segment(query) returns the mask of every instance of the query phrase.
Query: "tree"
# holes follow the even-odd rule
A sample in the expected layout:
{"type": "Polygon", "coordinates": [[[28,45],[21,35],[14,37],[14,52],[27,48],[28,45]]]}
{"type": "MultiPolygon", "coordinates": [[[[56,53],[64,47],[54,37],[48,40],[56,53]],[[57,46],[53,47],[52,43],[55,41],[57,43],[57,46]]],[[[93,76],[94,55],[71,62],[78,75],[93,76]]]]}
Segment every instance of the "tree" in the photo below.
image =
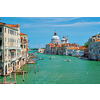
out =
{"type": "Polygon", "coordinates": [[[84,46],[87,48],[89,45],[89,41],[88,41],[84,43],[84,46]]]}

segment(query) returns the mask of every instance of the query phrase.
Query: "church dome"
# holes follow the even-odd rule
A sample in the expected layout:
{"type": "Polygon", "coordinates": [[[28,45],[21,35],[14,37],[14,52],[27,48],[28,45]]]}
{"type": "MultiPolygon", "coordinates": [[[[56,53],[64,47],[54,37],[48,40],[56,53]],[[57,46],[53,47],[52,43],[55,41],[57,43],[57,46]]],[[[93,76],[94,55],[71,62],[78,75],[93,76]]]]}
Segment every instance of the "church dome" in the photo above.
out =
{"type": "Polygon", "coordinates": [[[57,36],[54,36],[50,39],[53,40],[61,39],[57,36]]]}
{"type": "Polygon", "coordinates": [[[61,41],[65,41],[65,38],[62,38],[61,41]]]}
{"type": "Polygon", "coordinates": [[[56,32],[55,32],[53,37],[51,39],[51,43],[58,44],[60,44],[60,38],[58,37],[56,32]]]}

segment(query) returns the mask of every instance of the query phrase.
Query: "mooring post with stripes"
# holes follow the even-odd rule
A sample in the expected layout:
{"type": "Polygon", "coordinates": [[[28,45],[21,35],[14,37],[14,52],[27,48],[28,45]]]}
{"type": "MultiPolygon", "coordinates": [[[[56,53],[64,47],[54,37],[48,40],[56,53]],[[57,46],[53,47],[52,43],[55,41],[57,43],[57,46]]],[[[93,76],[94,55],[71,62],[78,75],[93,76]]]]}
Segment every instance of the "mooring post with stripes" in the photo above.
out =
{"type": "Polygon", "coordinates": [[[16,80],[16,73],[15,71],[14,76],[15,82],[16,80]]]}
{"type": "Polygon", "coordinates": [[[39,65],[37,65],[37,72],[39,72],[39,65]]]}
{"type": "Polygon", "coordinates": [[[6,84],[6,74],[4,77],[4,84],[6,84]]]}
{"type": "Polygon", "coordinates": [[[24,70],[23,72],[23,82],[24,80],[24,70]]]}
{"type": "Polygon", "coordinates": [[[35,75],[36,73],[36,65],[35,67],[35,75]]]}
{"type": "Polygon", "coordinates": [[[11,68],[10,70],[10,80],[11,78],[11,68]]]}

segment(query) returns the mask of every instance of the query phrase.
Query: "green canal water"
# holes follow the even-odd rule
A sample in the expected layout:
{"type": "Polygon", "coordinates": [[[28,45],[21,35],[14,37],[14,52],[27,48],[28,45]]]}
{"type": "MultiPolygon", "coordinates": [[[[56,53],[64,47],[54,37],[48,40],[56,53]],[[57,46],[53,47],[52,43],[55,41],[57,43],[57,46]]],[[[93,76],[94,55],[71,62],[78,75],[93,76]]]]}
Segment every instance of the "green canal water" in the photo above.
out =
{"type": "MultiPolygon", "coordinates": [[[[28,69],[28,73],[25,74],[24,82],[23,79],[23,75],[16,75],[16,78],[17,84],[100,84],[100,61],[95,61],[83,60],[76,57],[69,56],[55,55],[39,54],[39,58],[43,58],[45,60],[39,60],[37,61],[38,63],[31,66],[31,64],[29,64],[29,68],[27,68],[27,65],[24,66],[24,70],[26,70],[28,69]],[[36,74],[35,74],[35,70],[34,66],[36,66],[36,71],[37,71],[37,65],[39,65],[39,72],[36,72],[36,74]],[[71,59],[71,62],[66,62],[65,60],[67,59],[71,59]],[[49,58],[52,57],[55,56],[55,58],[52,58],[50,61],[49,58]]],[[[7,81],[15,81],[14,80],[14,76],[12,73],[12,79],[10,80],[10,76],[7,76],[7,81]]],[[[4,82],[4,77],[0,77],[0,82],[4,82]]]]}

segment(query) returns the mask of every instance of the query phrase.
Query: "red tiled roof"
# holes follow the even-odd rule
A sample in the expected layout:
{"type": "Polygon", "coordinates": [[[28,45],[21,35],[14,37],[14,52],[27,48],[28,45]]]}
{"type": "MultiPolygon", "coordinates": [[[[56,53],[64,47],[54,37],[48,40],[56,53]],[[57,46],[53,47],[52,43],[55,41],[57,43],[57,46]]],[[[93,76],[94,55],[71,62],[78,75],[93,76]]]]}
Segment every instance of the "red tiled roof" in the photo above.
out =
{"type": "Polygon", "coordinates": [[[14,28],[15,27],[19,27],[19,24],[13,24],[15,25],[7,24],[6,25],[6,26],[14,28]]]}
{"type": "Polygon", "coordinates": [[[53,43],[49,43],[51,44],[47,44],[46,47],[48,45],[55,46],[53,43]]]}
{"type": "Polygon", "coordinates": [[[20,35],[26,35],[28,34],[22,33],[20,31],[20,35]]]}
{"type": "Polygon", "coordinates": [[[0,22],[0,25],[5,25],[5,23],[0,22]]]}
{"type": "Polygon", "coordinates": [[[94,41],[96,42],[100,42],[100,40],[96,40],[98,41],[94,41]]]}
{"type": "Polygon", "coordinates": [[[76,47],[72,47],[68,49],[75,49],[75,50],[79,48],[76,47]]]}

